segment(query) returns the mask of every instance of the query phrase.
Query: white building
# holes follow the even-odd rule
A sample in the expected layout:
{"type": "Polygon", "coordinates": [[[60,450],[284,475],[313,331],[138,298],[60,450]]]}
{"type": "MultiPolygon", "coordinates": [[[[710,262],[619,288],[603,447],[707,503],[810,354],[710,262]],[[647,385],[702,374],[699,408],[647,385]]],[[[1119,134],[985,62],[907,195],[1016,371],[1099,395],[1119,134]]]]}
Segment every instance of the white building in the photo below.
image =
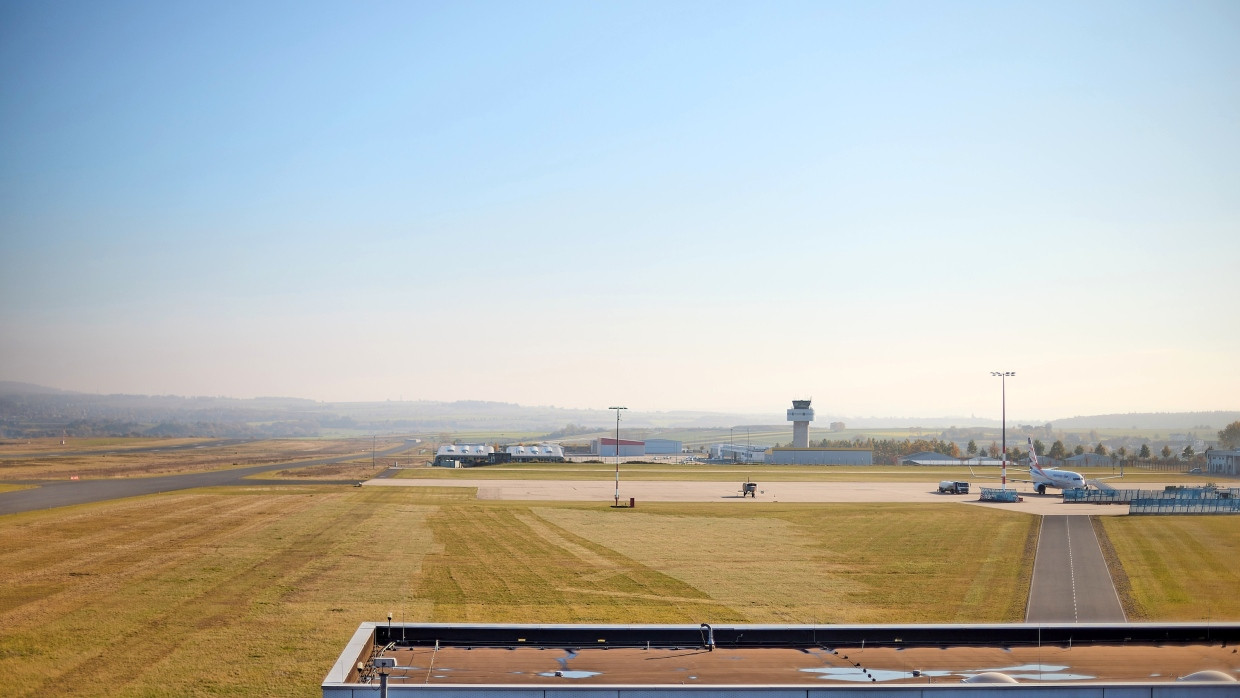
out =
{"type": "Polygon", "coordinates": [[[564,462],[564,455],[563,448],[558,444],[544,443],[535,445],[515,445],[507,446],[505,450],[512,461],[531,461],[564,462]]]}
{"type": "Polygon", "coordinates": [[[1214,474],[1218,474],[1234,476],[1240,475],[1240,450],[1211,450],[1207,452],[1207,472],[1214,474]]]}
{"type": "Polygon", "coordinates": [[[793,407],[787,411],[787,421],[793,422],[794,429],[792,446],[798,448],[808,448],[809,424],[814,418],[814,411],[810,406],[812,400],[793,400],[793,407]]]}
{"type": "Polygon", "coordinates": [[[460,466],[465,467],[490,462],[493,451],[492,446],[485,444],[448,444],[438,447],[433,465],[452,467],[460,466]]]}
{"type": "Polygon", "coordinates": [[[767,446],[719,443],[709,446],[710,459],[714,461],[745,463],[766,463],[767,446]]]}

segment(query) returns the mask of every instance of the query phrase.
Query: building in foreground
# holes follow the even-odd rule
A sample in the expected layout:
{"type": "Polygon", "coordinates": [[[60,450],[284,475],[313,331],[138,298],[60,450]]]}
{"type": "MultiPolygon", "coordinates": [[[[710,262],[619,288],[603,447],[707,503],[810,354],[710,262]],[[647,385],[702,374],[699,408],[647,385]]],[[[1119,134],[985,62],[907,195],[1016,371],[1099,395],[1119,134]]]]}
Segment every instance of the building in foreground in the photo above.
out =
{"type": "Polygon", "coordinates": [[[1085,696],[1092,698],[1220,698],[1240,694],[1235,648],[1240,639],[1240,623],[1185,624],[935,625],[511,625],[362,623],[321,684],[323,698],[377,697],[383,683],[394,696],[442,696],[627,698],[637,696],[734,698],[743,696],[897,698],[1023,698],[1085,696]]]}

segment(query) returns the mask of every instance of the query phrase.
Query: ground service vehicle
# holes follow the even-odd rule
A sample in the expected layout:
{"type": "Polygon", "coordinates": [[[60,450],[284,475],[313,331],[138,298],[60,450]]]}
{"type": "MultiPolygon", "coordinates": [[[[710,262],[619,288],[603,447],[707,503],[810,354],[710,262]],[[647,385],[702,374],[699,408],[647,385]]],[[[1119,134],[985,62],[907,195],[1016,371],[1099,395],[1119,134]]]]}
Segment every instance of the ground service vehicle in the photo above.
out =
{"type": "Polygon", "coordinates": [[[941,481],[939,484],[939,493],[955,494],[968,494],[969,490],[969,483],[965,481],[941,481]]]}

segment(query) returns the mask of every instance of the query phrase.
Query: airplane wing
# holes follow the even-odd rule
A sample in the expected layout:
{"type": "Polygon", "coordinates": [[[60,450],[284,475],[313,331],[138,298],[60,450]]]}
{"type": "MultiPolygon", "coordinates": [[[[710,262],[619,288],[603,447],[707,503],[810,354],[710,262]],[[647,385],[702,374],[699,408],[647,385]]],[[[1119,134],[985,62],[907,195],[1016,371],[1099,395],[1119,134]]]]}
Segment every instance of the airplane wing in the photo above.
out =
{"type": "MultiPolygon", "coordinates": [[[[974,471],[971,465],[969,465],[970,474],[974,479],[983,480],[989,480],[1000,481],[1001,475],[979,474],[974,471]]],[[[1034,482],[1030,479],[1022,479],[1009,475],[1006,479],[1010,482],[1019,482],[1032,484],[1034,482]]],[[[1028,469],[1015,468],[1009,465],[1008,472],[1025,473],[1029,473],[1028,469]]]]}

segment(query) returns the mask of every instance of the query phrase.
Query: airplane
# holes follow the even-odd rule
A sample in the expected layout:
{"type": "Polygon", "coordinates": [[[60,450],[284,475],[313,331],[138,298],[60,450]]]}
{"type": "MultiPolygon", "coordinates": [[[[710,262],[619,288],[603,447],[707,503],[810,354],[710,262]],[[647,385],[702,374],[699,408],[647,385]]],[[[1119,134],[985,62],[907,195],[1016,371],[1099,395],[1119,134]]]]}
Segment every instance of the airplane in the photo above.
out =
{"type": "MultiPolygon", "coordinates": [[[[1044,495],[1048,487],[1064,490],[1075,489],[1087,489],[1087,481],[1080,473],[1054,468],[1043,468],[1038,464],[1037,455],[1032,442],[1032,438],[1028,438],[1030,466],[1028,471],[1031,479],[1025,480],[1017,478],[1008,478],[1013,481],[1033,484],[1038,494],[1044,495]]],[[[1123,477],[1122,473],[1116,476],[1097,478],[1091,481],[1097,484],[1098,480],[1113,479],[1117,477],[1123,477]]]]}
{"type": "MultiPolygon", "coordinates": [[[[1046,487],[1053,487],[1061,490],[1076,489],[1087,489],[1087,484],[1082,475],[1076,472],[1051,468],[1043,468],[1038,464],[1037,457],[1031,438],[1028,439],[1030,461],[1029,468],[1031,480],[1017,480],[1024,482],[1029,482],[1034,485],[1038,495],[1046,494],[1046,487]]],[[[1122,477],[1122,475],[1099,478],[1095,480],[1113,479],[1117,477],[1122,477]]]]}

